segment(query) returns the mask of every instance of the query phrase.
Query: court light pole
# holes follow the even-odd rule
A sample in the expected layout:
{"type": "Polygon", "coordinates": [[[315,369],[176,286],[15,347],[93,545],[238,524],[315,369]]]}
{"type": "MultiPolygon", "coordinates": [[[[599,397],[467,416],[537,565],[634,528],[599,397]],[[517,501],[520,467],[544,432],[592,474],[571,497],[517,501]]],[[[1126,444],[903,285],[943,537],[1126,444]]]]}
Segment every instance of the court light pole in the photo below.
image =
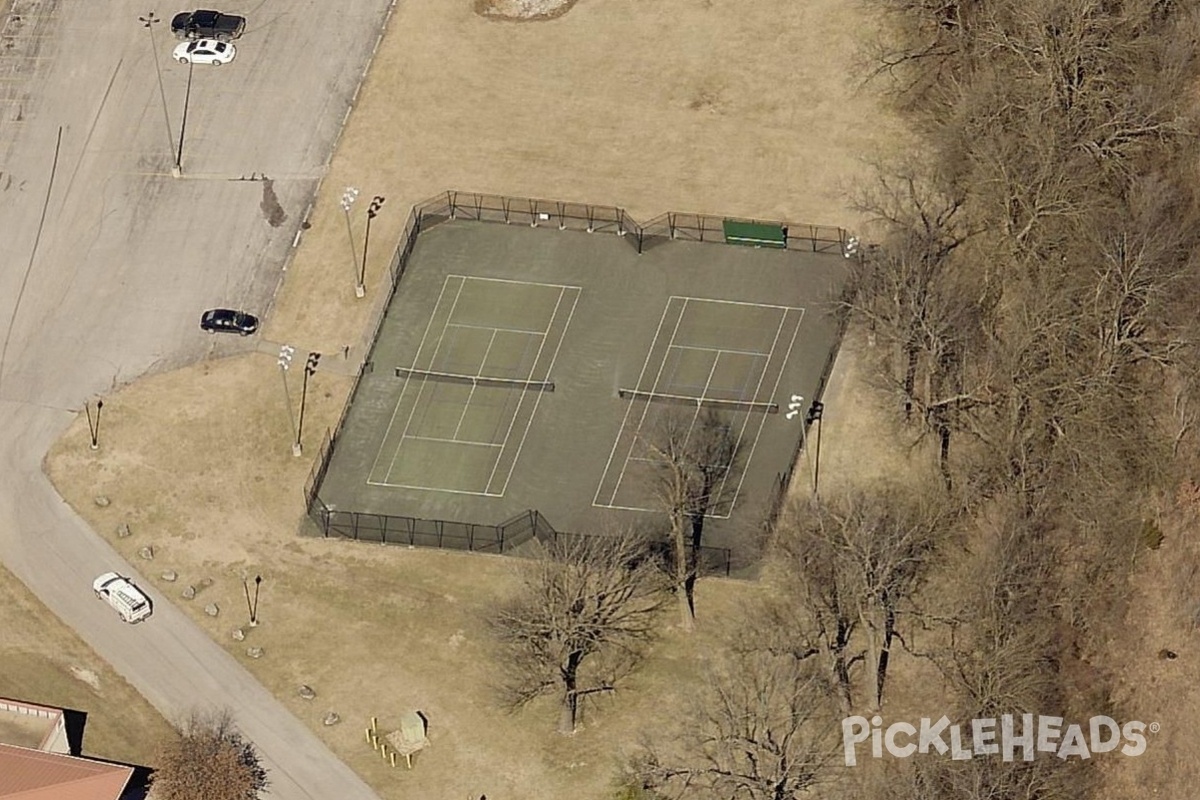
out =
{"type": "Polygon", "coordinates": [[[253,601],[252,603],[247,579],[243,574],[242,580],[249,614],[250,618],[249,623],[250,627],[256,627],[258,623],[257,616],[257,607],[260,587],[262,580],[261,575],[256,575],[254,580],[255,584],[255,589],[253,601]]]}
{"type": "Polygon", "coordinates": [[[96,450],[99,448],[98,439],[100,419],[101,412],[104,405],[103,400],[98,400],[96,404],[96,411],[94,420],[91,413],[90,405],[85,402],[85,412],[89,426],[90,440],[90,450],[96,450]]]}
{"type": "Polygon", "coordinates": [[[814,495],[818,493],[821,438],[821,422],[823,415],[824,406],[822,402],[814,400],[808,412],[806,420],[806,425],[816,424],[817,428],[816,433],[815,458],[813,481],[813,487],[814,495]]]}
{"type": "Polygon", "coordinates": [[[165,128],[169,147],[173,147],[173,139],[160,63],[157,48],[156,39],[153,26],[162,21],[156,16],[154,11],[150,11],[147,15],[138,17],[139,22],[149,31],[153,58],[157,79],[161,103],[164,116],[165,128]]]}
{"type": "Polygon", "coordinates": [[[309,352],[304,369],[304,375],[302,387],[302,394],[300,406],[299,421],[296,433],[296,440],[293,448],[293,452],[296,456],[301,454],[301,440],[308,383],[310,376],[316,373],[321,354],[316,352],[309,352]]]}
{"type": "Polygon", "coordinates": [[[185,137],[186,125],[190,100],[190,92],[192,83],[194,64],[189,57],[188,68],[188,74],[178,147],[175,164],[171,174],[175,177],[181,177],[182,173],[182,156],[185,137]]]}
{"type": "Polygon", "coordinates": [[[362,256],[358,272],[358,281],[356,287],[356,297],[365,297],[365,272],[367,264],[369,237],[372,222],[385,202],[385,196],[374,196],[368,208],[362,256]]]}
{"type": "Polygon", "coordinates": [[[346,187],[341,200],[341,204],[344,214],[352,258],[352,265],[356,281],[356,296],[360,297],[364,296],[365,291],[359,280],[359,269],[357,261],[357,252],[354,242],[350,213],[359,193],[359,189],[352,187],[346,187]]]}
{"type": "Polygon", "coordinates": [[[299,437],[290,399],[290,394],[287,381],[287,372],[290,366],[295,350],[292,346],[285,344],[281,346],[277,363],[280,368],[284,391],[285,399],[290,425],[295,441],[292,448],[294,457],[302,455],[298,448],[299,437]]]}

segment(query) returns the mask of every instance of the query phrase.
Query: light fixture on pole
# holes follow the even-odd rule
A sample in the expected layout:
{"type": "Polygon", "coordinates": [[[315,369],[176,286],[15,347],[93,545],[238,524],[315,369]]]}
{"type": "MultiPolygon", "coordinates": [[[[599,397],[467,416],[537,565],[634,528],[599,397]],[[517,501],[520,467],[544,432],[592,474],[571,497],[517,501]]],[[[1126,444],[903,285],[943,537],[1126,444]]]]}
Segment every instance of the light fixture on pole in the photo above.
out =
{"type": "Polygon", "coordinates": [[[356,296],[362,298],[365,294],[365,273],[367,265],[369,239],[372,222],[385,202],[385,196],[374,196],[368,208],[362,257],[359,265],[358,280],[356,287],[356,296]]]}
{"type": "Polygon", "coordinates": [[[819,424],[822,418],[824,406],[822,402],[814,400],[806,416],[806,425],[817,424],[817,431],[815,451],[815,460],[813,480],[813,490],[815,495],[818,491],[820,456],[821,434],[822,426],[819,424]]]}
{"type": "Polygon", "coordinates": [[[352,264],[356,281],[356,296],[361,297],[365,295],[365,289],[359,280],[359,269],[357,261],[357,251],[354,243],[350,212],[360,192],[358,188],[352,187],[346,187],[341,200],[341,206],[344,212],[352,259],[352,264]]]}
{"type": "Polygon", "coordinates": [[[260,587],[262,580],[261,575],[256,575],[254,580],[255,584],[255,589],[253,601],[251,601],[247,578],[243,575],[243,586],[250,618],[249,623],[250,627],[256,627],[258,623],[257,616],[257,607],[260,587]]]}
{"type": "Polygon", "coordinates": [[[139,22],[149,31],[153,58],[158,84],[161,103],[164,116],[165,128],[169,149],[173,149],[174,144],[164,87],[155,35],[153,26],[162,21],[151,10],[147,15],[138,17],[139,22]]]}
{"type": "Polygon", "coordinates": [[[98,400],[96,404],[96,411],[94,420],[91,413],[90,405],[85,402],[85,412],[88,422],[90,437],[90,450],[96,450],[99,448],[98,439],[100,419],[101,412],[104,405],[103,400],[98,400]]]}
{"type": "Polygon", "coordinates": [[[309,377],[315,373],[322,354],[315,352],[309,352],[304,370],[304,377],[302,387],[302,396],[300,406],[299,423],[297,427],[296,439],[293,450],[296,455],[299,455],[301,451],[301,440],[308,383],[309,377]]]}
{"type": "Polygon", "coordinates": [[[181,177],[182,171],[182,157],[188,112],[190,101],[190,92],[192,83],[194,63],[189,58],[188,67],[188,75],[182,119],[177,153],[172,173],[173,177],[181,177]]]}
{"type": "Polygon", "coordinates": [[[277,363],[281,370],[285,399],[291,430],[295,438],[292,449],[294,456],[301,456],[298,444],[299,436],[295,419],[293,415],[287,379],[287,372],[290,366],[295,350],[292,346],[285,344],[281,346],[277,363]]]}

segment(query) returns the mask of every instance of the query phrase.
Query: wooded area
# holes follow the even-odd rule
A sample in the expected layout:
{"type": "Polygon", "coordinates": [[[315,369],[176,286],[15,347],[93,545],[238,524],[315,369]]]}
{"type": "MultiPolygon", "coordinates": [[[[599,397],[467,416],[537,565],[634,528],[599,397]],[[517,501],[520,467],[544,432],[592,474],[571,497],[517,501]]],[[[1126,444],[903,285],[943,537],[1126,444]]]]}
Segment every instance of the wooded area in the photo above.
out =
{"type": "MultiPolygon", "coordinates": [[[[881,164],[855,201],[877,226],[854,268],[854,293],[841,310],[863,340],[859,351],[915,453],[928,453],[928,474],[888,487],[870,485],[792,500],[763,538],[765,593],[711,672],[682,739],[652,736],[631,765],[631,783],[648,797],[790,798],[834,779],[841,742],[831,731],[844,715],[887,712],[889,667],[900,648],[942,677],[944,708],[930,710],[958,721],[1033,713],[1082,720],[1114,710],[1112,676],[1103,663],[1106,643],[1122,633],[1124,606],[1139,556],[1162,545],[1161,521],[1184,497],[1195,503],[1196,425],[1200,387],[1198,143],[1200,8],[1171,0],[871,0],[883,32],[871,51],[872,85],[885,90],[918,143],[906,158],[881,164]]],[[[895,761],[857,777],[855,797],[1078,800],[1103,794],[1097,761],[1040,757],[1028,762],[944,757],[895,761]]],[[[737,454],[714,417],[689,449],[691,428],[666,425],[649,448],[661,461],[658,490],[669,530],[682,628],[692,625],[695,562],[683,556],[708,501],[705,465],[734,465],[737,454]]],[[[1193,548],[1180,548],[1180,575],[1198,575],[1193,548]]],[[[1197,597],[1180,598],[1194,616],[1197,597]]]]}

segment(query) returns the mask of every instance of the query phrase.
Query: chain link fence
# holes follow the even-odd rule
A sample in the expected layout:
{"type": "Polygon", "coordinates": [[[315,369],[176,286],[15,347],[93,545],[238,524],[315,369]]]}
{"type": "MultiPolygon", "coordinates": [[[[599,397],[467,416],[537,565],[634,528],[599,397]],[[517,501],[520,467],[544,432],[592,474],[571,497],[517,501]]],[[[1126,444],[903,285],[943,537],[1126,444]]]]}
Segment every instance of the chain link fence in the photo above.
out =
{"type": "MultiPolygon", "coordinates": [[[[335,428],[327,430],[304,489],[307,513],[324,535],[374,542],[505,553],[535,538],[544,542],[568,534],[557,531],[534,509],[496,526],[328,508],[318,495],[362,379],[373,370],[369,355],[394,295],[401,282],[421,232],[442,223],[457,220],[540,226],[627,237],[639,253],[670,240],[727,244],[724,224],[734,222],[779,227],[789,250],[853,255],[856,241],[840,228],[687,213],[669,212],[641,225],[620,207],[453,191],[449,190],[412,207],[389,267],[390,288],[376,305],[363,346],[364,357],[335,428]]],[[[703,572],[730,575],[735,557],[731,548],[701,547],[703,572]]],[[[790,471],[777,476],[775,514],[791,480],[790,471]]],[[[821,381],[823,387],[837,350],[831,354],[821,381]]]]}

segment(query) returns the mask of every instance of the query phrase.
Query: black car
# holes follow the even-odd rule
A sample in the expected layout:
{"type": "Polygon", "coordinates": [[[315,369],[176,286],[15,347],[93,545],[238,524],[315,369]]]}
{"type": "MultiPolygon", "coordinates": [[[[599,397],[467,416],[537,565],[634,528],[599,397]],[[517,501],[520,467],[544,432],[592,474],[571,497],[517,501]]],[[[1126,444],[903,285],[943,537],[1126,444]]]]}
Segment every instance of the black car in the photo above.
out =
{"type": "Polygon", "coordinates": [[[239,38],[243,33],[246,21],[244,17],[224,14],[209,10],[199,10],[192,12],[181,12],[172,19],[171,28],[173,34],[180,39],[214,39],[222,41],[228,41],[239,38]]]}
{"type": "Polygon", "coordinates": [[[259,323],[258,318],[245,312],[229,309],[212,309],[203,313],[200,322],[200,328],[210,333],[222,332],[237,333],[244,336],[252,334],[258,329],[259,323]]]}

